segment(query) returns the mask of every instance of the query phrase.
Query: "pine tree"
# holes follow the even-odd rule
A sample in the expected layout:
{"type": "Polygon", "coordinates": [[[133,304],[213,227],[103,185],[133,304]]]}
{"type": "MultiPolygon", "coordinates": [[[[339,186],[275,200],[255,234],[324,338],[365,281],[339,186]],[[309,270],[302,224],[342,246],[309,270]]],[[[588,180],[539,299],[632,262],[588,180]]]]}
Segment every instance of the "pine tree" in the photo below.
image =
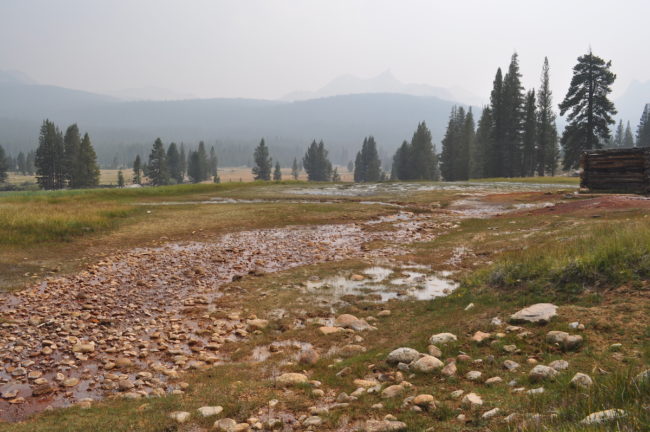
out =
{"type": "Polygon", "coordinates": [[[380,180],[381,174],[381,164],[375,142],[374,137],[371,136],[364,138],[361,150],[356,155],[354,167],[354,182],[376,182],[380,180]]]}
{"type": "Polygon", "coordinates": [[[613,146],[617,148],[622,148],[624,145],[624,128],[622,120],[620,118],[616,129],[615,132],[613,140],[613,146]]]}
{"type": "Polygon", "coordinates": [[[210,152],[209,163],[209,176],[213,177],[213,179],[217,177],[218,160],[214,146],[211,146],[210,152]]]}
{"type": "Polygon", "coordinates": [[[296,158],[294,158],[292,165],[292,167],[291,174],[294,180],[298,180],[299,174],[299,170],[298,163],[296,158]]]}
{"type": "Polygon", "coordinates": [[[203,180],[202,176],[201,167],[200,155],[199,155],[198,151],[190,151],[188,161],[187,174],[190,179],[193,183],[199,183],[203,180]]]}
{"type": "Polygon", "coordinates": [[[182,184],[183,182],[182,167],[181,156],[178,150],[176,143],[172,142],[169,146],[166,154],[166,158],[169,175],[170,180],[177,184],[182,184]]]}
{"type": "Polygon", "coordinates": [[[122,170],[119,170],[118,173],[117,179],[117,183],[118,187],[123,188],[125,185],[125,179],[122,170]]]}
{"type": "Polygon", "coordinates": [[[56,189],[62,189],[65,185],[65,166],[63,136],[58,128],[50,120],[45,120],[40,128],[39,145],[36,151],[34,164],[36,168],[37,181],[40,187],[47,190],[56,189]]]}
{"type": "Polygon", "coordinates": [[[536,159],[537,155],[536,147],[538,135],[537,134],[537,116],[535,90],[531,89],[526,96],[524,110],[524,118],[522,140],[522,165],[521,176],[534,176],[538,164],[536,159]]]}
{"type": "Polygon", "coordinates": [[[160,138],[157,138],[154,143],[150,154],[147,166],[147,176],[150,180],[152,185],[157,186],[169,184],[169,172],[166,159],[166,155],[163,144],[160,138]]]}
{"type": "Polygon", "coordinates": [[[442,177],[445,181],[454,181],[459,179],[459,174],[457,171],[459,164],[461,142],[465,118],[464,108],[453,106],[450,115],[446,132],[442,142],[442,148],[440,158],[440,169],[442,177]]]}
{"type": "Polygon", "coordinates": [[[275,181],[279,181],[282,179],[281,168],[279,162],[276,162],[273,174],[273,180],[275,181]]]}
{"type": "Polygon", "coordinates": [[[391,179],[396,180],[412,180],[414,177],[411,160],[412,160],[412,148],[410,143],[405,140],[397,150],[393,158],[393,161],[391,173],[391,179]]]}
{"type": "Polygon", "coordinates": [[[503,158],[505,137],[503,95],[503,81],[501,69],[498,68],[493,84],[493,88],[490,99],[490,109],[492,124],[489,143],[490,147],[485,149],[486,157],[486,165],[485,174],[489,177],[499,177],[504,176],[505,171],[503,158]]]}
{"type": "Polygon", "coordinates": [[[25,156],[23,152],[19,152],[16,163],[17,165],[18,172],[22,174],[22,175],[26,175],[26,160],[25,156]]]}
{"type": "Polygon", "coordinates": [[[64,138],[64,152],[65,176],[70,188],[78,188],[83,169],[80,163],[80,156],[81,136],[77,124],[73,124],[67,128],[64,138]]]}
{"type": "Polygon", "coordinates": [[[138,154],[135,159],[133,163],[133,184],[140,184],[142,183],[142,179],[141,175],[142,167],[141,158],[139,154],[138,154]]]}
{"type": "Polygon", "coordinates": [[[634,139],[629,121],[628,120],[627,125],[625,131],[623,142],[623,147],[627,148],[631,148],[635,146],[634,139]]]}
{"type": "Polygon", "coordinates": [[[0,145],[0,183],[5,183],[8,177],[8,166],[4,148],[0,145]]]}
{"type": "Polygon", "coordinates": [[[584,150],[602,148],[602,142],[610,138],[609,125],[614,123],[612,116],[617,113],[613,103],[608,99],[608,95],[611,91],[611,87],[617,76],[610,71],[611,61],[607,62],[590,52],[578,58],[578,62],[573,69],[573,75],[568,92],[560,106],[560,114],[563,115],[570,110],[567,120],[568,124],[565,129],[561,141],[564,151],[564,158],[563,165],[565,169],[574,169],[578,167],[581,154],[584,150]]]}
{"type": "Polygon", "coordinates": [[[334,182],[339,182],[341,181],[341,177],[338,172],[338,168],[334,168],[331,175],[331,181],[334,182]]]}
{"type": "Polygon", "coordinates": [[[411,160],[415,180],[437,180],[437,161],[432,142],[431,134],[424,121],[418,125],[411,142],[411,149],[412,155],[411,160]]]}
{"type": "Polygon", "coordinates": [[[487,156],[489,151],[493,148],[492,141],[492,116],[490,106],[484,106],[476,131],[475,139],[470,147],[470,172],[469,177],[475,179],[486,177],[486,173],[489,165],[489,161],[487,156]]]}
{"type": "Polygon", "coordinates": [[[545,57],[542,69],[541,84],[538,92],[537,105],[537,134],[536,157],[536,165],[537,175],[544,176],[548,164],[555,166],[557,162],[554,155],[558,154],[557,145],[556,116],[552,107],[552,93],[550,88],[549,67],[548,58],[545,57]],[[547,162],[547,156],[553,159],[547,162]]]}
{"type": "Polygon", "coordinates": [[[324,142],[322,140],[317,144],[315,139],[308,148],[303,159],[303,166],[307,174],[309,181],[330,181],[332,178],[332,165],[328,158],[328,153],[324,146],[324,142]]]}
{"type": "Polygon", "coordinates": [[[272,160],[269,156],[269,152],[268,148],[265,144],[264,139],[261,139],[260,144],[256,148],[254,152],[254,158],[255,166],[251,169],[255,180],[262,180],[267,181],[271,179],[272,160]]]}
{"type": "Polygon", "coordinates": [[[100,177],[100,170],[97,161],[96,153],[93,147],[88,133],[85,133],[80,144],[78,158],[79,174],[76,187],[85,188],[95,187],[99,185],[100,177]]]}
{"type": "Polygon", "coordinates": [[[650,104],[646,104],[640,120],[639,124],[637,128],[637,147],[650,147],[650,104]]]}
{"type": "Polygon", "coordinates": [[[519,71],[518,54],[515,52],[512,56],[508,71],[505,76],[503,82],[502,104],[503,108],[503,147],[501,156],[503,160],[503,171],[502,176],[509,177],[514,177],[522,174],[522,162],[521,139],[523,116],[524,90],[521,84],[521,75],[519,71]]]}
{"type": "Polygon", "coordinates": [[[200,141],[197,149],[199,166],[199,175],[200,181],[204,181],[208,179],[210,174],[209,173],[209,165],[208,156],[206,151],[204,142],[200,141]]]}
{"type": "Polygon", "coordinates": [[[559,164],[560,158],[559,139],[556,125],[554,122],[552,125],[548,146],[547,145],[545,149],[544,164],[544,171],[549,172],[551,176],[555,176],[559,164]]]}

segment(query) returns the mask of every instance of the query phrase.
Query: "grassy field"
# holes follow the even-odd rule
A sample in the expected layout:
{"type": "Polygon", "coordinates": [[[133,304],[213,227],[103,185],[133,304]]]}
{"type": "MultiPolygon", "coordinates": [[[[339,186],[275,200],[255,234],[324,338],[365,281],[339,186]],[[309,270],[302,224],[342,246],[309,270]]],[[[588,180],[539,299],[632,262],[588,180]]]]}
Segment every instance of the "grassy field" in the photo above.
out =
{"type": "MultiPolygon", "coordinates": [[[[400,260],[446,270],[454,258],[454,276],[463,285],[451,295],[431,301],[391,301],[379,305],[362,296],[352,299],[344,311],[362,317],[376,317],[383,308],[391,311],[390,316],[377,318],[377,331],[364,332],[359,342],[351,334],[321,336],[313,326],[291,328],[294,318],[323,314],[319,304],[301,300],[300,287],[308,278],[357,273],[367,264],[353,261],[314,265],[237,281],[236,288],[220,300],[219,309],[241,311],[243,315],[264,316],[271,309],[286,308],[287,316],[242,344],[225,344],[224,349],[234,362],[184,376],[190,386],[185,395],[139,400],[109,400],[85,409],[77,407],[45,413],[27,422],[0,426],[1,431],[160,431],[209,429],[214,420],[193,417],[189,426],[176,424],[167,414],[180,409],[191,412],[204,405],[223,405],[223,415],[241,421],[268,407],[268,400],[279,399],[279,409],[303,412],[319,401],[309,385],[288,392],[276,386],[268,376],[275,371],[305,372],[333,394],[354,392],[353,380],[375,369],[390,374],[394,372],[383,360],[389,351],[404,345],[426,352],[429,335],[449,331],[459,336],[459,342],[443,346],[441,359],[454,357],[461,351],[482,363],[458,362],[458,376],[416,374],[407,378],[416,389],[406,395],[432,394],[437,401],[435,411],[416,412],[401,406],[403,398],[387,400],[371,395],[363,395],[346,409],[325,413],[323,430],[332,430],[348,421],[391,414],[408,423],[410,431],[424,431],[431,427],[443,432],[516,430],[502,420],[507,413],[539,413],[544,420],[541,426],[530,425],[526,431],[609,431],[611,424],[593,428],[578,425],[589,412],[611,408],[623,409],[628,413],[615,430],[640,431],[650,425],[650,386],[633,384],[632,377],[650,363],[650,292],[648,283],[650,232],[646,222],[647,212],[638,210],[608,211],[597,208],[596,213],[564,214],[545,217],[526,213],[460,221],[455,229],[443,229],[434,241],[419,244],[400,260]],[[255,367],[243,362],[256,347],[280,340],[307,341],[324,353],[333,345],[363,344],[368,350],[336,362],[324,356],[314,365],[283,364],[282,352],[255,367]],[[523,340],[511,332],[489,344],[474,344],[469,337],[476,331],[491,331],[490,320],[497,315],[503,319],[520,308],[539,301],[559,304],[559,317],[546,326],[524,326],[532,334],[523,340]],[[520,386],[537,387],[527,376],[529,357],[543,364],[560,358],[568,360],[571,368],[556,380],[544,384],[545,392],[537,397],[514,393],[505,383],[515,379],[520,386]],[[548,330],[576,331],[568,327],[574,320],[584,324],[585,348],[567,354],[543,341],[548,330]],[[486,403],[480,411],[463,411],[449,393],[459,389],[478,392],[486,403]],[[462,378],[465,373],[478,368],[484,377],[501,376],[504,382],[499,385],[473,384],[462,378]],[[577,370],[590,374],[596,383],[590,390],[573,389],[567,382],[577,370]],[[504,371],[500,364],[508,357],[524,365],[520,371],[504,371]],[[482,419],[480,413],[498,406],[502,412],[493,422],[482,419]],[[507,354],[503,346],[515,344],[522,352],[507,354]],[[466,423],[454,420],[461,411],[468,416],[466,423]],[[623,343],[620,351],[609,350],[612,343],[623,343]],[[385,405],[381,410],[370,408],[379,401],[385,405]],[[349,367],[349,375],[336,373],[349,367]]],[[[247,228],[361,220],[397,211],[389,207],[360,205],[352,198],[333,204],[260,203],[256,204],[199,205],[191,203],[215,196],[280,198],[282,188],[296,188],[296,182],[266,187],[252,182],[148,189],[6,194],[0,197],[0,215],[12,213],[13,229],[15,237],[4,242],[0,258],[10,267],[29,257],[29,265],[42,262],[69,272],[80,262],[120,248],[180,240],[209,238],[213,234],[247,228]],[[186,201],[186,205],[158,206],[161,201],[186,201]],[[29,215],[30,223],[19,221],[21,215],[29,215]]],[[[434,191],[408,196],[380,197],[412,203],[414,211],[432,211],[428,204],[452,201],[458,192],[434,191]]],[[[563,194],[534,193],[492,195],[490,202],[561,201],[563,194]]]]}

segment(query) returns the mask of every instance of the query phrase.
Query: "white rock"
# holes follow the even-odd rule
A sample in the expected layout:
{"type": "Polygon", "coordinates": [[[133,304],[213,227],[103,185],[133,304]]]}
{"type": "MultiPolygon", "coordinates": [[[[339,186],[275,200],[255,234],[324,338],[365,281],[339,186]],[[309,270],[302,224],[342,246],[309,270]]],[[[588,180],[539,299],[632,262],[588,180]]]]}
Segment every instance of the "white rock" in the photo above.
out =
{"type": "Polygon", "coordinates": [[[466,407],[471,408],[475,408],[480,406],[484,403],[483,402],[480,396],[474,393],[469,393],[462,398],[461,404],[466,407]]]}
{"type": "Polygon", "coordinates": [[[457,341],[457,337],[454,334],[450,333],[440,333],[438,334],[432,335],[429,340],[429,343],[433,345],[443,345],[448,343],[457,341]]]}
{"type": "Polygon", "coordinates": [[[562,360],[556,360],[550,363],[549,362],[549,367],[551,367],[557,371],[560,371],[568,369],[569,365],[568,361],[562,360]]]}
{"type": "Polygon", "coordinates": [[[205,406],[197,409],[201,416],[206,417],[212,416],[220,414],[223,410],[224,409],[220,406],[205,406]]]}
{"type": "Polygon", "coordinates": [[[628,414],[624,410],[618,409],[611,409],[607,410],[596,412],[590,414],[579,423],[586,425],[595,425],[600,424],[620,418],[624,417],[628,414]]]}
{"type": "Polygon", "coordinates": [[[388,354],[386,361],[392,364],[400,363],[404,363],[408,364],[416,360],[420,357],[420,353],[416,350],[411,348],[406,347],[402,347],[392,351],[392,352],[388,354]]]}
{"type": "Polygon", "coordinates": [[[510,323],[528,322],[535,323],[548,323],[551,319],[557,315],[557,306],[549,303],[539,303],[530,306],[519,311],[510,316],[510,323]]]}
{"type": "Polygon", "coordinates": [[[483,419],[489,419],[497,415],[500,411],[500,409],[499,408],[495,408],[493,409],[488,411],[484,413],[481,417],[483,419]]]}
{"type": "Polygon", "coordinates": [[[169,417],[173,419],[179,423],[185,423],[190,417],[190,413],[188,412],[181,411],[177,411],[169,414],[169,417]]]}
{"type": "Polygon", "coordinates": [[[573,387],[585,389],[590,387],[593,385],[593,381],[589,375],[583,373],[577,372],[571,380],[570,383],[573,387]]]}
{"type": "Polygon", "coordinates": [[[533,381],[553,380],[558,374],[556,370],[548,366],[540,365],[536,365],[529,373],[529,378],[533,381]]]}
{"type": "Polygon", "coordinates": [[[415,371],[425,373],[429,373],[441,368],[444,366],[444,363],[436,357],[428,355],[424,355],[419,359],[412,364],[411,369],[415,371]]]}

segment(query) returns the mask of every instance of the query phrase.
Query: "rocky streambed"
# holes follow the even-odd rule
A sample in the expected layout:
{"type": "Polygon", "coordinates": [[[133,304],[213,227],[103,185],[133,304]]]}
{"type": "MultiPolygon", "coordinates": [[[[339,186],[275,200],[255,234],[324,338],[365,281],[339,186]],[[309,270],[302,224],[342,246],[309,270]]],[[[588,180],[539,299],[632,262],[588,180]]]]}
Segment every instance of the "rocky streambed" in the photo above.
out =
{"type": "Polygon", "coordinates": [[[143,248],[114,254],[74,275],[48,278],[18,293],[4,296],[0,300],[2,362],[0,372],[0,418],[10,421],[19,420],[46,408],[89,403],[94,400],[113,395],[131,398],[182,392],[186,385],[182,380],[182,371],[202,368],[229,360],[220,354],[223,344],[245,340],[251,332],[265,325],[265,319],[241,316],[235,311],[219,310],[218,300],[228,283],[251,274],[263,274],[305,265],[356,258],[371,260],[403,253],[405,244],[433,239],[437,234],[454,226],[448,219],[401,212],[394,216],[359,224],[303,226],[237,232],[215,237],[213,241],[165,245],[158,248],[143,248]],[[374,241],[384,242],[389,246],[369,250],[364,244],[374,241]]]}

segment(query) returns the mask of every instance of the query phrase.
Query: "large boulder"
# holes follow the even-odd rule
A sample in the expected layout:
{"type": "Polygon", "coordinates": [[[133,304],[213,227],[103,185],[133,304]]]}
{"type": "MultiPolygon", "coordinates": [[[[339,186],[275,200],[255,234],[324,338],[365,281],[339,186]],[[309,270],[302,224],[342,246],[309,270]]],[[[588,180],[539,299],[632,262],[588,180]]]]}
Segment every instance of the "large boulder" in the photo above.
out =
{"type": "Polygon", "coordinates": [[[557,315],[557,306],[549,303],[539,303],[530,306],[519,311],[512,315],[511,316],[509,321],[512,323],[524,323],[526,322],[544,324],[548,323],[551,319],[557,315]]]}

